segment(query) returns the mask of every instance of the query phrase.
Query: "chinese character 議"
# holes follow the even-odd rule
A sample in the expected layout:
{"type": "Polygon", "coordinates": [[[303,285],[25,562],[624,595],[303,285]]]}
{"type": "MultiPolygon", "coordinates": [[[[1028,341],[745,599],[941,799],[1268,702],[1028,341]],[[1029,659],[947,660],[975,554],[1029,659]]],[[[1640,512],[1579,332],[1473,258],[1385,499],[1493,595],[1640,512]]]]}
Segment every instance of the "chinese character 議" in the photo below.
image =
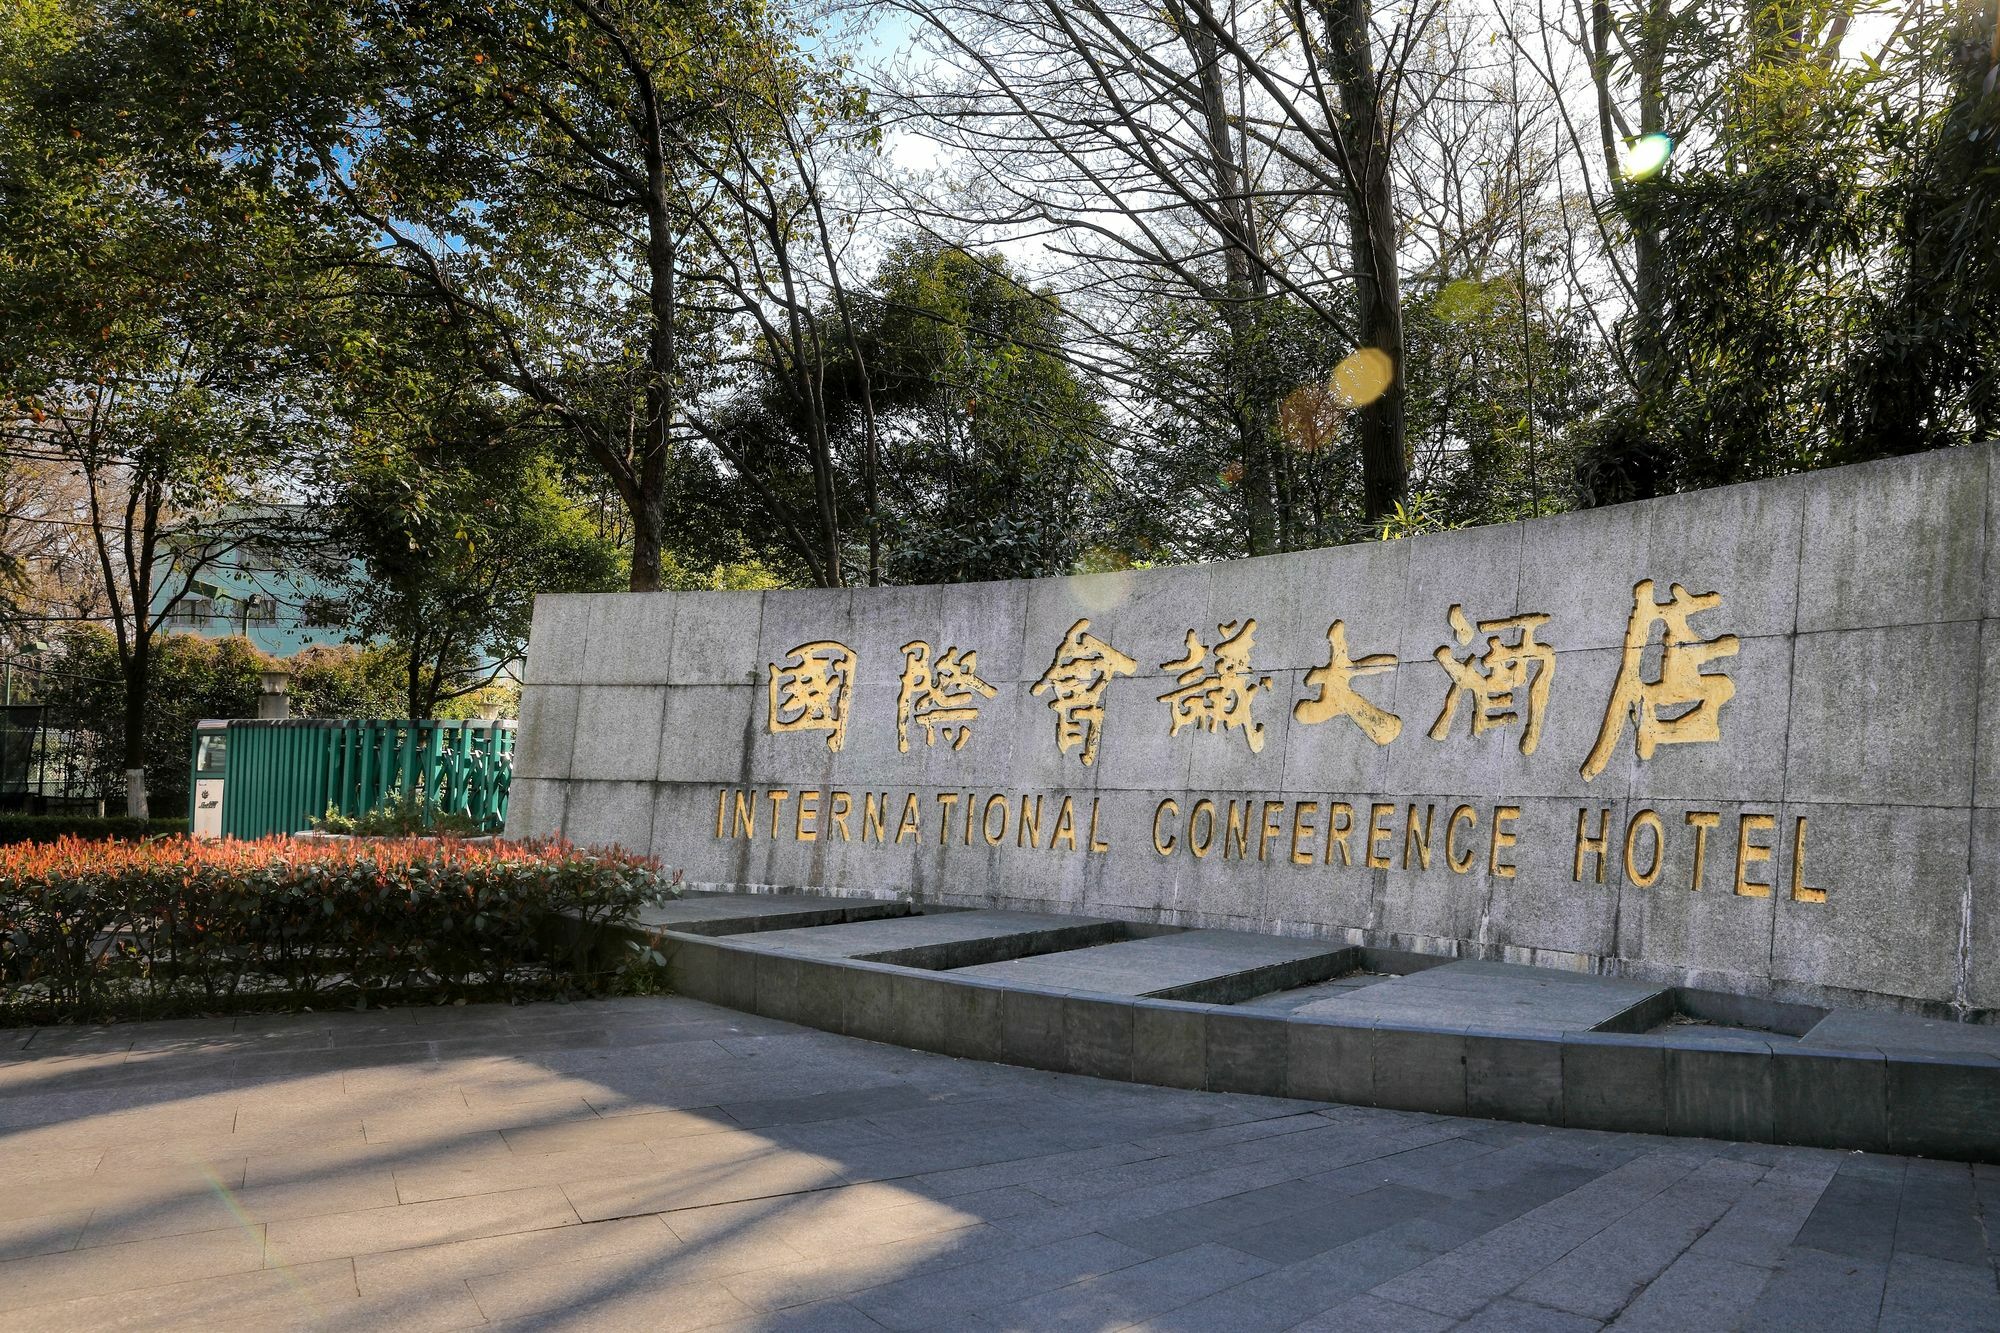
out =
{"type": "Polygon", "coordinates": [[[1587,781],[1601,773],[1615,749],[1629,717],[1633,724],[1637,754],[1649,760],[1658,744],[1720,741],[1720,711],[1735,694],[1734,682],[1725,674],[1705,674],[1702,669],[1710,661],[1735,655],[1740,647],[1737,635],[1726,634],[1705,641],[1688,624],[1692,616],[1720,605],[1720,593],[1691,594],[1679,583],[1670,584],[1669,601],[1656,603],[1653,579],[1637,582],[1619,673],[1596,742],[1579,771],[1587,781]],[[1642,677],[1642,661],[1655,624],[1665,627],[1658,678],[1649,682],[1642,677]]]}
{"type": "Polygon", "coordinates": [[[903,646],[906,662],[898,700],[897,727],[899,753],[909,751],[909,723],[913,721],[923,728],[926,745],[934,745],[941,731],[953,750],[963,749],[970,737],[970,724],[979,717],[978,698],[992,699],[998,690],[977,676],[977,651],[946,648],[932,663],[930,643],[915,641],[903,646]]]}
{"type": "Polygon", "coordinates": [[[1398,663],[1394,654],[1375,654],[1356,659],[1349,655],[1344,622],[1336,619],[1328,629],[1329,661],[1306,674],[1304,683],[1319,690],[1315,698],[1299,700],[1292,711],[1296,721],[1310,726],[1342,715],[1353,720],[1365,735],[1378,746],[1389,744],[1401,733],[1402,719],[1373,704],[1354,689],[1353,681],[1360,676],[1392,670],[1398,663]]]}
{"type": "Polygon", "coordinates": [[[1211,733],[1218,727],[1241,729],[1252,753],[1262,752],[1264,727],[1251,717],[1253,695],[1271,685],[1269,676],[1252,679],[1248,666],[1257,621],[1249,619],[1217,626],[1220,637],[1213,650],[1213,671],[1205,668],[1210,653],[1193,629],[1186,633],[1186,657],[1162,664],[1163,669],[1176,674],[1177,688],[1157,697],[1171,708],[1170,735],[1177,735],[1184,726],[1198,724],[1211,733]]]}
{"type": "Polygon", "coordinates": [[[813,641],[790,650],[782,667],[770,663],[768,730],[773,734],[806,731],[827,731],[827,748],[836,753],[842,748],[853,688],[856,659],[853,650],[835,641],[813,641]]]}
{"type": "MultiPolygon", "coordinates": [[[[1439,646],[1433,655],[1452,679],[1441,712],[1427,734],[1434,740],[1442,741],[1448,736],[1461,694],[1471,697],[1472,735],[1518,721],[1524,725],[1519,747],[1522,755],[1532,755],[1536,749],[1556,663],[1553,648],[1536,640],[1534,632],[1552,618],[1545,614],[1524,614],[1476,623],[1478,632],[1487,636],[1485,651],[1459,659],[1448,646],[1439,646]]],[[[1476,635],[1460,604],[1451,605],[1449,620],[1460,648],[1470,648],[1476,635]]]]}
{"type": "Polygon", "coordinates": [[[1081,762],[1086,766],[1093,765],[1103,724],[1103,695],[1112,677],[1134,675],[1138,663],[1091,633],[1089,618],[1082,618],[1070,627],[1047,669],[1031,688],[1032,695],[1050,694],[1049,705],[1056,714],[1058,748],[1062,754],[1082,745],[1081,762]]]}

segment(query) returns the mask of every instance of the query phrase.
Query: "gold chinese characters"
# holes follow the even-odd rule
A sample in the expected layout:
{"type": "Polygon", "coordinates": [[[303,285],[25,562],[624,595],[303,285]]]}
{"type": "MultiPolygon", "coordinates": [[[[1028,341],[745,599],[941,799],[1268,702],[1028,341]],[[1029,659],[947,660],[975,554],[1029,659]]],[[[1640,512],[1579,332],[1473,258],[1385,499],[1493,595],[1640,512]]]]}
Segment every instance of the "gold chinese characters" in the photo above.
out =
{"type": "Polygon", "coordinates": [[[1348,653],[1344,622],[1336,619],[1328,628],[1329,662],[1306,673],[1305,683],[1318,689],[1316,697],[1295,703],[1293,714],[1296,721],[1310,726],[1340,716],[1351,718],[1367,737],[1378,746],[1390,743],[1401,733],[1401,719],[1375,705],[1355,690],[1352,682],[1360,676],[1389,671],[1398,664],[1394,654],[1376,654],[1354,659],[1348,653]]]}
{"type": "Polygon", "coordinates": [[[1081,745],[1080,761],[1087,767],[1094,763],[1104,718],[1104,693],[1113,677],[1133,675],[1138,663],[1089,632],[1090,620],[1082,617],[1073,624],[1058,647],[1049,667],[1031,688],[1032,695],[1050,694],[1049,705],[1056,713],[1058,750],[1065,754],[1081,745]]]}
{"type": "Polygon", "coordinates": [[[1177,686],[1157,698],[1170,706],[1170,735],[1178,735],[1185,725],[1199,725],[1211,733],[1219,727],[1241,729],[1252,753],[1262,752],[1265,728],[1251,717],[1254,694],[1271,686],[1270,677],[1251,678],[1249,662],[1257,621],[1249,619],[1218,625],[1219,639],[1212,651],[1213,667],[1207,666],[1211,652],[1192,629],[1187,632],[1185,657],[1162,664],[1162,669],[1175,674],[1177,686]]]}
{"type": "Polygon", "coordinates": [[[768,686],[769,709],[768,726],[772,734],[806,731],[827,731],[827,749],[836,753],[842,748],[853,690],[856,657],[852,649],[833,641],[817,641],[799,645],[786,655],[784,667],[770,663],[768,686]]]}
{"type": "Polygon", "coordinates": [[[980,714],[977,699],[992,699],[998,691],[977,675],[977,652],[948,647],[931,662],[932,646],[923,640],[904,644],[905,665],[901,678],[897,709],[898,751],[909,751],[909,727],[912,721],[923,729],[926,745],[933,745],[941,732],[954,750],[963,749],[970,736],[970,727],[980,714]]]}
{"type": "Polygon", "coordinates": [[[1579,772],[1588,781],[1604,769],[1629,718],[1634,725],[1636,750],[1641,759],[1650,759],[1657,745],[1720,740],[1720,710],[1735,694],[1735,684],[1725,675],[1702,672],[1704,665],[1739,652],[1739,639],[1734,633],[1703,641],[1689,626],[1692,616],[1720,605],[1720,594],[1691,595],[1680,583],[1671,583],[1668,602],[1655,602],[1655,581],[1646,578],[1634,586],[1634,604],[1627,630],[1620,671],[1595,743],[1579,772]],[[1665,627],[1658,677],[1650,682],[1642,678],[1642,661],[1656,624],[1665,627]]]}
{"type": "MultiPolygon", "coordinates": [[[[1740,651],[1734,633],[1704,637],[1690,621],[1721,606],[1721,593],[1694,594],[1675,582],[1661,601],[1653,579],[1636,583],[1620,663],[1595,741],[1578,770],[1586,782],[1603,774],[1629,724],[1638,760],[1651,760],[1658,746],[1721,741],[1721,713],[1736,694],[1736,684],[1716,665],[1740,651]]],[[[1558,664],[1556,646],[1542,636],[1555,617],[1534,611],[1475,621],[1455,602],[1446,613],[1452,639],[1431,653],[1443,676],[1443,701],[1426,735],[1435,742],[1450,739],[1463,704],[1471,737],[1515,727],[1520,755],[1535,755],[1543,734],[1558,664]]],[[[1195,628],[1185,632],[1184,655],[1160,664],[1174,683],[1153,698],[1167,707],[1170,738],[1189,730],[1240,734],[1252,755],[1264,752],[1268,729],[1255,715],[1256,696],[1274,685],[1255,665],[1257,619],[1244,617],[1218,624],[1211,644],[1195,628]]],[[[898,753],[910,753],[913,729],[921,729],[924,745],[964,750],[985,706],[1001,689],[981,677],[978,650],[917,639],[904,644],[895,715],[898,753]]],[[[1063,634],[1045,670],[1026,687],[1054,713],[1057,752],[1093,766],[1104,734],[1112,683],[1138,673],[1138,661],[1093,631],[1090,618],[1079,618],[1063,634]]],[[[1325,661],[1305,671],[1290,719],[1305,728],[1345,717],[1374,746],[1388,746],[1402,735],[1404,718],[1361,690],[1363,678],[1429,668],[1386,651],[1354,655],[1344,619],[1327,625],[1325,661]]],[[[823,732],[830,752],[843,748],[857,676],[858,653],[836,640],[801,643],[768,668],[769,732],[823,732]]],[[[1429,689],[1406,678],[1405,689],[1429,689]]]]}
{"type": "MultiPolygon", "coordinates": [[[[1476,631],[1486,637],[1485,651],[1458,658],[1448,646],[1439,646],[1433,655],[1451,678],[1444,703],[1428,734],[1432,740],[1442,741],[1448,736],[1461,695],[1471,700],[1471,731],[1475,737],[1493,728],[1519,722],[1524,725],[1519,745],[1522,755],[1532,755],[1536,750],[1556,663],[1553,648],[1537,641],[1534,632],[1552,618],[1544,614],[1524,614],[1479,622],[1476,631]]],[[[1476,635],[1461,606],[1453,603],[1447,616],[1461,649],[1471,647],[1476,635]]]]}

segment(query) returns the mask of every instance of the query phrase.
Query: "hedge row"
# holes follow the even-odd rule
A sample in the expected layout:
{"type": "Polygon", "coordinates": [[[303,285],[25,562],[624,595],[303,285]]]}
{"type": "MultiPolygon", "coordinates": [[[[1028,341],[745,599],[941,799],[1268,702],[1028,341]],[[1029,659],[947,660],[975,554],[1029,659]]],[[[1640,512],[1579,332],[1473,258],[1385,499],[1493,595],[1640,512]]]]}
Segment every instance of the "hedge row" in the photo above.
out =
{"type": "Polygon", "coordinates": [[[105,817],[78,815],[48,815],[0,814],[0,846],[29,842],[52,842],[68,836],[91,841],[138,839],[188,833],[188,818],[160,818],[145,820],[122,817],[105,817]]]}
{"type": "Polygon", "coordinates": [[[0,848],[0,1017],[21,1021],[88,1019],[284,1004],[605,989],[658,958],[602,928],[629,921],[644,904],[671,895],[653,861],[616,852],[586,852],[561,843],[463,843],[417,840],[318,843],[287,840],[201,842],[178,837],[151,842],[90,842],[75,838],[0,848]]]}

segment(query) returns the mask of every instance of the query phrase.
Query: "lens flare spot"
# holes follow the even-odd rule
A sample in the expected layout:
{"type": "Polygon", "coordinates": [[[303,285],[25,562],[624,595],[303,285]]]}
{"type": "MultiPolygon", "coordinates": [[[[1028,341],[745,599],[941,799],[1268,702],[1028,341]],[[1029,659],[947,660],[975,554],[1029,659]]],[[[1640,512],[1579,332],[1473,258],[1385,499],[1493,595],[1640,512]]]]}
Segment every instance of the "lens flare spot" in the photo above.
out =
{"type": "Polygon", "coordinates": [[[1639,137],[1628,143],[1620,156],[1619,169],[1621,176],[1628,181],[1639,181],[1649,179],[1658,174],[1665,168],[1675,149],[1675,142],[1672,137],[1663,133],[1651,133],[1639,137]]]}
{"type": "Polygon", "coordinates": [[[1071,595],[1079,605],[1091,614],[1100,614],[1122,604],[1129,597],[1133,574],[1128,568],[1099,573],[1072,575],[1067,581],[1071,595]]]}
{"type": "Polygon", "coordinates": [[[1378,348],[1363,347],[1350,354],[1335,367],[1332,376],[1332,389],[1344,406],[1351,408],[1364,407],[1381,397],[1389,389],[1394,377],[1394,363],[1387,353],[1378,348]]]}

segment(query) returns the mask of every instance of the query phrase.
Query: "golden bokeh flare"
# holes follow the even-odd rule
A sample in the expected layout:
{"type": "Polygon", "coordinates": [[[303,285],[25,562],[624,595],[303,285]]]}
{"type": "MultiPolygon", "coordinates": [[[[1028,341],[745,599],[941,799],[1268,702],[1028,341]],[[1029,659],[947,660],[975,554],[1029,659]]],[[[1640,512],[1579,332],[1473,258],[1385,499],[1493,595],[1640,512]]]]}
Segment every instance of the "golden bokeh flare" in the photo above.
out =
{"type": "Polygon", "coordinates": [[[1382,396],[1394,379],[1394,364],[1387,353],[1375,347],[1363,347],[1350,354],[1335,367],[1332,376],[1332,389],[1345,405],[1352,408],[1364,407],[1382,396]]]}

